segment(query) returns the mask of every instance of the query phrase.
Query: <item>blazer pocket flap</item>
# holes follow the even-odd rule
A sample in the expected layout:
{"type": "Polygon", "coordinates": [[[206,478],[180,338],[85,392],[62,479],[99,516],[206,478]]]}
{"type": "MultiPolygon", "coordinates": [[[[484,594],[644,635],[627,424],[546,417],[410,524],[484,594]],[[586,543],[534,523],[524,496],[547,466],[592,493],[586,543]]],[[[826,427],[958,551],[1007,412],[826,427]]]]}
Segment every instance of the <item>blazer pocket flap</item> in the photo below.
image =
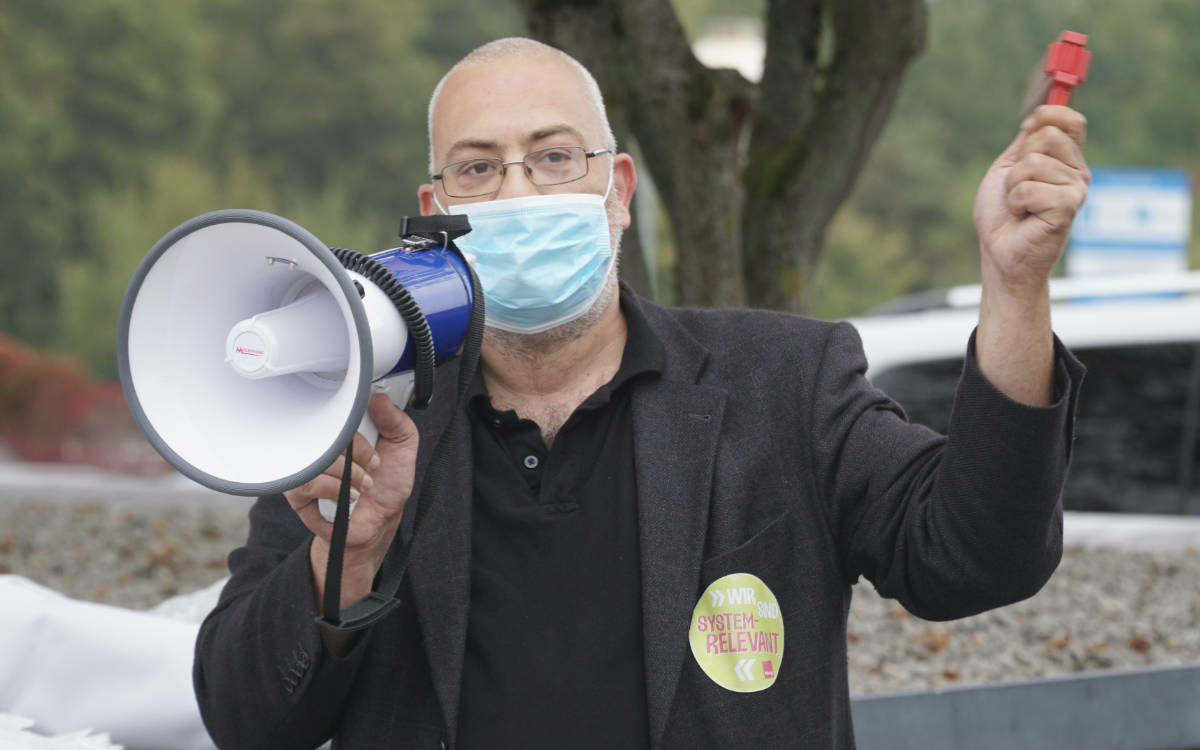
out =
{"type": "Polygon", "coordinates": [[[762,576],[763,572],[784,564],[791,556],[791,531],[789,523],[789,512],[786,509],[751,537],[734,548],[704,561],[701,568],[701,582],[704,587],[714,580],[730,573],[744,572],[762,576]]]}

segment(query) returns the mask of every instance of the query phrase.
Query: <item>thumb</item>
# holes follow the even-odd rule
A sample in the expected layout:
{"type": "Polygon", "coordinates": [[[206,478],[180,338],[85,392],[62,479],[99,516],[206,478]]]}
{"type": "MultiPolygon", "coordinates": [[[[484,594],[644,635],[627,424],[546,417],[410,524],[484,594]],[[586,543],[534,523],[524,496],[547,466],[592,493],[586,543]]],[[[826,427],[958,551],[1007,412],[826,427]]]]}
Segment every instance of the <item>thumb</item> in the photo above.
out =
{"type": "Polygon", "coordinates": [[[379,440],[385,440],[395,443],[415,442],[419,436],[414,422],[384,394],[376,394],[371,397],[368,406],[368,412],[379,432],[379,440]]]}
{"type": "Polygon", "coordinates": [[[1022,123],[1021,129],[1010,143],[1001,153],[995,161],[995,166],[1011,166],[1017,162],[1019,158],[1021,147],[1025,138],[1030,134],[1026,127],[1027,119],[1026,123],[1022,123]]]}

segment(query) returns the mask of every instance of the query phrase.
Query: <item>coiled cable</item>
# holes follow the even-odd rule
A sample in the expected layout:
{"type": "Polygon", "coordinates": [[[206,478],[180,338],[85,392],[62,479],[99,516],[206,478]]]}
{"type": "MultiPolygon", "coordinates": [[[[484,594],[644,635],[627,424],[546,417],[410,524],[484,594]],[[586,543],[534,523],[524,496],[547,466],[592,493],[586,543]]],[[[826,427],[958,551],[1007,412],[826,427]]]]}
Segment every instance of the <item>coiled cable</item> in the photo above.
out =
{"type": "Polygon", "coordinates": [[[330,249],[345,269],[359,274],[373,283],[387,296],[401,316],[407,326],[414,353],[414,386],[412,406],[419,409],[427,408],[432,398],[435,360],[435,352],[433,335],[427,319],[410,293],[391,271],[370,256],[348,248],[335,247],[330,249]]]}

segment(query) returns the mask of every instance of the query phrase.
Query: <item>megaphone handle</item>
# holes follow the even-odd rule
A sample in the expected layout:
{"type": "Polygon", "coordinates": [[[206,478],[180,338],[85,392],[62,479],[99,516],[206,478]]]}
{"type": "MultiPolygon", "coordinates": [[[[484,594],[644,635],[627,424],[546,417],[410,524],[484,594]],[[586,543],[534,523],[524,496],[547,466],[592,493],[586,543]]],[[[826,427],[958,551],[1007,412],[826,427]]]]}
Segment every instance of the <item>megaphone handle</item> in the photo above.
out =
{"type": "MultiPolygon", "coordinates": [[[[372,393],[386,393],[396,405],[405,408],[412,396],[414,385],[414,373],[406,372],[392,377],[383,379],[372,384],[372,393]]],[[[377,443],[378,437],[378,428],[370,417],[369,412],[364,411],[358,430],[368,441],[373,446],[377,443]]],[[[318,502],[319,510],[323,518],[332,524],[335,516],[337,504],[335,499],[320,498],[318,502]]],[[[350,506],[351,514],[358,500],[352,500],[350,506]]]]}
{"type": "MultiPolygon", "coordinates": [[[[373,447],[378,437],[378,429],[368,414],[365,411],[357,431],[365,437],[373,447]]],[[[318,498],[318,504],[319,512],[326,521],[334,523],[337,505],[336,499],[318,498]]],[[[358,500],[350,500],[350,511],[352,514],[358,500]]]]}

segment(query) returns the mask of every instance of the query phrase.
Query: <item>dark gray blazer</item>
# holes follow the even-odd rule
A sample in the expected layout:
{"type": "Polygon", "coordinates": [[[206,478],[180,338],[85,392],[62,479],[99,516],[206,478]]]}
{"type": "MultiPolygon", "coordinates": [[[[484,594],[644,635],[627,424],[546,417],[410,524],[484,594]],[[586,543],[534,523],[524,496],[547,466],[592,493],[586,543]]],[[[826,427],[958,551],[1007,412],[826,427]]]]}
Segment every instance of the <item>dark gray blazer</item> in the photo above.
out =
{"type": "MultiPolygon", "coordinates": [[[[990,386],[968,356],[946,438],[906,421],[900,408],[866,382],[862,346],[853,327],[771,312],[666,309],[638,301],[651,326],[667,347],[664,377],[639,381],[632,398],[640,533],[645,661],[650,725],[655,748],[727,747],[736,742],[775,747],[853,748],[847,680],[846,625],[851,585],[861,574],[921,618],[958,618],[1029,597],[1045,583],[1061,556],[1061,492],[1070,454],[1074,405],[1084,369],[1057,341],[1056,404],[1043,409],[1017,405],[990,386]],[[754,573],[775,593],[784,618],[785,648],[775,684],[762,692],[732,693],[708,679],[690,654],[687,636],[693,608],[707,584],[733,571],[754,573]]],[[[366,633],[346,658],[336,658],[325,647],[313,619],[317,614],[308,559],[309,535],[280,496],[261,498],[252,510],[250,539],[229,557],[232,578],[199,633],[194,683],[206,725],[221,748],[312,748],[331,736],[345,749],[454,747],[470,585],[471,455],[463,451],[417,537],[401,607],[366,633]]],[[[440,370],[433,407],[413,414],[422,436],[418,475],[452,414],[454,365],[440,370]]]]}

